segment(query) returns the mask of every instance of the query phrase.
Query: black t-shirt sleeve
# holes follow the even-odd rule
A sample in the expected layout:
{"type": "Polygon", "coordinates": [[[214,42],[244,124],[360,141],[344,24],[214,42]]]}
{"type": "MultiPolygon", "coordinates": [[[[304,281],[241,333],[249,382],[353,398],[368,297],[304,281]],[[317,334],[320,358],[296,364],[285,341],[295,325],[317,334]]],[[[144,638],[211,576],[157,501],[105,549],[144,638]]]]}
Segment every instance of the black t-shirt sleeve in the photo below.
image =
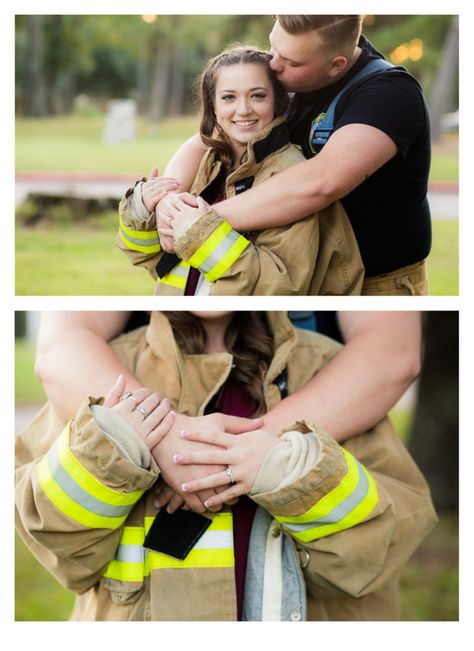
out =
{"type": "Polygon", "coordinates": [[[341,106],[337,106],[335,120],[335,130],[349,124],[365,124],[380,129],[394,141],[403,157],[416,138],[424,131],[427,119],[424,101],[419,88],[414,80],[405,75],[387,74],[381,74],[368,79],[340,100],[341,106]]]}

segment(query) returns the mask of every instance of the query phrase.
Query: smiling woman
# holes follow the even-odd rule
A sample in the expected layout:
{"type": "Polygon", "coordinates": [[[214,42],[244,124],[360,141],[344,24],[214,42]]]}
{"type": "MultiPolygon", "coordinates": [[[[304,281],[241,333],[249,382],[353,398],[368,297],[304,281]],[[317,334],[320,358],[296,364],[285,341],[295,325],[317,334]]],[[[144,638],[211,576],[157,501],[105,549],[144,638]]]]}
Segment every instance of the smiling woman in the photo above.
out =
{"type": "Polygon", "coordinates": [[[187,203],[175,195],[177,179],[158,177],[155,169],[151,178],[128,190],[120,205],[120,228],[117,243],[134,265],[144,266],[157,282],[156,294],[221,294],[241,295],[264,294],[359,294],[363,279],[363,267],[355,238],[344,210],[339,202],[329,206],[317,217],[310,215],[294,224],[253,233],[238,233],[210,208],[210,204],[245,191],[303,159],[300,150],[290,143],[285,117],[289,104],[289,96],[270,68],[271,54],[250,48],[238,47],[223,52],[210,60],[201,77],[200,86],[201,120],[199,137],[208,150],[201,163],[191,191],[198,197],[198,210],[192,207],[195,198],[187,194],[187,203]],[[172,213],[164,228],[157,230],[156,213],[160,216],[164,208],[172,213]],[[162,241],[171,234],[176,240],[173,254],[162,250],[162,241]]]}

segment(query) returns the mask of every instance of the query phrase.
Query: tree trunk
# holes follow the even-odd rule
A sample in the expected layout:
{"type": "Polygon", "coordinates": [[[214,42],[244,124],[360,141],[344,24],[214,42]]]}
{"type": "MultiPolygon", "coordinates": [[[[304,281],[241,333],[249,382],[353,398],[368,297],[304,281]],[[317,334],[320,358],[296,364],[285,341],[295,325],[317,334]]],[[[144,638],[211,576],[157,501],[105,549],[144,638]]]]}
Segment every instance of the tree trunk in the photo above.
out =
{"type": "Polygon", "coordinates": [[[170,112],[169,112],[171,116],[176,116],[184,114],[184,99],[185,77],[185,51],[182,43],[178,42],[174,45],[173,54],[173,59],[171,85],[170,112]]]}
{"type": "Polygon", "coordinates": [[[38,15],[30,15],[28,18],[28,47],[26,65],[25,106],[25,112],[28,117],[40,117],[47,114],[45,81],[43,65],[44,59],[44,39],[43,28],[44,16],[38,15]]]}
{"type": "Polygon", "coordinates": [[[164,117],[168,103],[169,91],[170,61],[170,49],[167,43],[162,41],[157,44],[154,68],[152,75],[152,85],[150,101],[150,121],[158,121],[164,117]]]}
{"type": "Polygon", "coordinates": [[[458,16],[454,16],[446,37],[440,64],[435,78],[429,104],[430,108],[432,138],[433,142],[439,140],[442,134],[441,126],[441,122],[443,115],[452,109],[453,94],[455,87],[455,82],[458,73],[459,55],[459,23],[458,16]]]}
{"type": "Polygon", "coordinates": [[[436,508],[443,510],[456,510],[458,506],[459,419],[458,414],[459,386],[459,343],[458,324],[459,320],[457,312],[429,312],[425,314],[424,329],[424,339],[425,345],[423,366],[419,382],[419,390],[413,427],[410,436],[409,449],[425,476],[430,486],[436,508]]]}

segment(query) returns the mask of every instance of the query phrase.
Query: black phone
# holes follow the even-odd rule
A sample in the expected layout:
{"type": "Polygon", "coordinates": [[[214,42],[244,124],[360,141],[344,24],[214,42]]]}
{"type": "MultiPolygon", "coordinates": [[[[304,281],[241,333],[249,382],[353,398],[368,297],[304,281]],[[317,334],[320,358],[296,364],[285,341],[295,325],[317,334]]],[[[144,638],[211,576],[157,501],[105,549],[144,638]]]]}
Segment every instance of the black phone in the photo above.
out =
{"type": "Polygon", "coordinates": [[[199,539],[211,524],[212,520],[195,512],[179,509],[170,515],[165,509],[161,509],[155,518],[144,542],[144,547],[167,555],[180,560],[184,560],[190,551],[199,539]]]}

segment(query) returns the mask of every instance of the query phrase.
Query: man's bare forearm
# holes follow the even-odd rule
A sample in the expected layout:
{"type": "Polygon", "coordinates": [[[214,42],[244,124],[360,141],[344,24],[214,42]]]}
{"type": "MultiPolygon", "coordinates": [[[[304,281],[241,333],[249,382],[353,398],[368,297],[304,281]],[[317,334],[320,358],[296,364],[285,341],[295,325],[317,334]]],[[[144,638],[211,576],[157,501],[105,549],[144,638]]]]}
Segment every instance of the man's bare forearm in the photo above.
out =
{"type": "Polygon", "coordinates": [[[379,312],[367,313],[347,312],[339,314],[339,321],[347,343],[336,356],[301,389],[284,400],[264,416],[264,427],[277,431],[299,418],[305,418],[329,432],[339,442],[370,429],[387,414],[420,372],[421,329],[419,312],[379,312]]]}
{"type": "Polygon", "coordinates": [[[38,340],[35,371],[42,383],[49,398],[63,418],[68,419],[74,416],[83,400],[91,395],[100,396],[106,395],[120,374],[124,375],[128,388],[133,390],[142,386],[118,358],[108,344],[108,340],[121,333],[129,316],[129,312],[44,312],[42,318],[38,340]]]}
{"type": "Polygon", "coordinates": [[[239,232],[243,232],[287,225],[323,209],[335,201],[345,196],[394,156],[397,150],[393,141],[378,129],[365,125],[352,124],[342,127],[333,134],[328,143],[318,155],[288,168],[271,177],[263,183],[237,196],[219,203],[214,206],[219,215],[224,218],[239,232]],[[364,142],[364,148],[360,147],[360,142],[364,142]]]}

